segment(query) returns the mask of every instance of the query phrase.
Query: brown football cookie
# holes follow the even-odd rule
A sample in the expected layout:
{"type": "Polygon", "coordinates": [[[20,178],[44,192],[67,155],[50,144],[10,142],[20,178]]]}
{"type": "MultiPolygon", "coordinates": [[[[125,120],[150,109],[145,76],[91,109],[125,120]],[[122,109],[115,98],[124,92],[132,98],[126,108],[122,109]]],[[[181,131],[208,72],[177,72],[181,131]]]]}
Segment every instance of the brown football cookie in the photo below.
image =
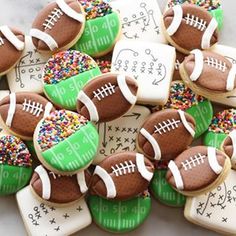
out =
{"type": "Polygon", "coordinates": [[[170,183],[172,187],[184,195],[189,196],[195,196],[203,194],[212,190],[216,187],[220,185],[225,179],[231,168],[230,158],[222,152],[212,147],[201,146],[197,146],[188,149],[179,155],[174,161],[170,161],[168,165],[168,171],[166,175],[166,180],[170,183]]]}
{"type": "Polygon", "coordinates": [[[218,24],[214,17],[213,17],[204,9],[193,4],[184,4],[182,5],[177,5],[170,9],[164,14],[163,19],[163,26],[166,37],[170,44],[174,46],[179,51],[187,55],[191,50],[196,49],[208,49],[218,41],[218,32],[217,30],[218,24]]]}
{"type": "Polygon", "coordinates": [[[88,170],[83,171],[79,172],[75,175],[69,176],[64,176],[58,175],[48,170],[40,164],[34,171],[34,173],[30,182],[31,189],[32,189],[34,194],[44,202],[59,206],[63,206],[66,204],[72,204],[76,201],[80,199],[88,191],[88,187],[90,182],[90,178],[91,176],[88,170]]]}
{"type": "Polygon", "coordinates": [[[68,49],[75,44],[82,34],[84,29],[85,23],[85,14],[83,9],[81,5],[78,0],[57,0],[49,4],[43,9],[39,12],[36,18],[33,23],[32,28],[30,31],[30,35],[32,36],[33,42],[38,51],[43,52],[47,52],[54,51],[52,52],[60,51],[68,49]]]}
{"type": "Polygon", "coordinates": [[[22,53],[25,46],[25,35],[19,30],[15,28],[11,28],[5,25],[1,26],[0,27],[0,56],[1,54],[0,61],[0,76],[5,74],[9,71],[11,70],[21,57],[22,53]]]}
{"type": "Polygon", "coordinates": [[[34,131],[39,121],[44,117],[48,115],[55,110],[52,104],[46,99],[40,95],[35,93],[23,92],[17,93],[12,93],[4,98],[0,102],[0,123],[6,130],[12,134],[25,140],[32,140],[33,138],[34,131]]]}
{"type": "Polygon", "coordinates": [[[105,122],[113,120],[122,116],[135,105],[137,99],[138,85],[135,79],[129,76],[117,73],[106,73],[96,77],[92,80],[87,83],[83,89],[79,92],[78,96],[77,111],[82,115],[91,121],[98,122],[105,122]]]}
{"type": "Polygon", "coordinates": [[[152,163],[146,158],[141,154],[133,152],[121,152],[108,157],[98,165],[95,168],[91,183],[91,194],[100,196],[107,199],[122,200],[127,200],[132,198],[138,195],[147,190],[149,184],[153,176],[154,171],[154,167],[152,163]]]}
{"type": "Polygon", "coordinates": [[[137,143],[137,147],[139,151],[152,160],[163,160],[167,161],[175,158],[192,143],[195,132],[195,122],[194,118],[190,115],[180,110],[167,109],[155,112],[148,117],[140,129],[138,134],[137,143]]]}

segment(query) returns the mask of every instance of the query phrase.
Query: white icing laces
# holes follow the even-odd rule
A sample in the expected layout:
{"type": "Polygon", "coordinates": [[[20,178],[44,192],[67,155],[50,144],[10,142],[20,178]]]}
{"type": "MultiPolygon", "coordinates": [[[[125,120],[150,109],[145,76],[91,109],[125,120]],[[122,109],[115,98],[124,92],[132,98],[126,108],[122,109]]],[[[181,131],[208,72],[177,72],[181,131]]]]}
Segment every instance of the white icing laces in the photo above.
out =
{"type": "Polygon", "coordinates": [[[4,42],[2,37],[0,37],[0,46],[4,45],[4,42]]]}
{"type": "Polygon", "coordinates": [[[106,84],[100,88],[95,91],[93,91],[94,97],[95,98],[96,98],[100,101],[104,98],[115,93],[115,87],[117,86],[110,84],[112,83],[107,83],[109,84],[106,84]]]}
{"type": "Polygon", "coordinates": [[[45,30],[49,29],[51,30],[55,24],[56,23],[57,23],[60,18],[63,14],[62,10],[58,8],[54,8],[54,10],[52,10],[50,15],[48,15],[48,17],[43,24],[45,30]]]}
{"type": "Polygon", "coordinates": [[[175,129],[178,128],[178,124],[182,122],[179,120],[171,119],[171,120],[169,119],[165,121],[163,121],[154,126],[155,128],[155,129],[154,133],[158,133],[160,134],[165,133],[167,132],[175,129]]]}
{"type": "Polygon", "coordinates": [[[225,72],[227,68],[226,63],[222,61],[215,58],[209,57],[207,57],[204,61],[204,63],[208,64],[207,65],[212,67],[224,73],[225,72]]]}
{"type": "Polygon", "coordinates": [[[116,165],[111,167],[111,169],[113,170],[112,174],[113,172],[116,176],[120,176],[125,175],[131,173],[133,173],[135,170],[136,166],[130,159],[129,161],[124,161],[126,162],[117,164],[116,165]]]}
{"type": "Polygon", "coordinates": [[[44,111],[43,109],[43,105],[37,102],[37,103],[33,101],[33,102],[30,100],[24,99],[24,103],[22,104],[23,106],[23,111],[28,112],[36,116],[37,117],[44,111]]]}
{"type": "Polygon", "coordinates": [[[206,159],[206,155],[202,155],[201,153],[197,153],[199,154],[192,156],[194,157],[191,157],[187,160],[183,162],[181,162],[182,165],[185,171],[186,171],[204,163],[204,159],[206,159]]]}
{"type": "Polygon", "coordinates": [[[186,24],[198,29],[198,30],[202,31],[206,30],[207,26],[206,27],[207,23],[207,22],[202,19],[201,19],[198,17],[193,15],[187,14],[187,16],[183,18],[186,20],[186,24]]]}

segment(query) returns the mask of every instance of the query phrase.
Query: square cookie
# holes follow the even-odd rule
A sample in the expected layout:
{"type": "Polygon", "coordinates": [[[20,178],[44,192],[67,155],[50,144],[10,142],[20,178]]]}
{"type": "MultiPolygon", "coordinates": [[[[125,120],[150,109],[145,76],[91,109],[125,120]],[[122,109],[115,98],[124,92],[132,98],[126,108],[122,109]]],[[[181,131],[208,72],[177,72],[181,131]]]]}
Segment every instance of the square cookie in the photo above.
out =
{"type": "Polygon", "coordinates": [[[112,64],[111,71],[116,72],[122,72],[128,75],[132,75],[137,81],[139,85],[138,96],[138,103],[144,104],[155,105],[163,105],[167,102],[169,94],[170,86],[174,69],[175,62],[176,56],[175,48],[171,46],[162,44],[155,43],[151,43],[146,41],[120,40],[115,46],[113,53],[112,60],[112,64]]]}
{"type": "Polygon", "coordinates": [[[38,201],[32,193],[29,186],[18,192],[16,195],[18,206],[23,220],[27,231],[29,235],[38,236],[70,235],[90,225],[92,221],[90,213],[86,203],[84,199],[82,199],[78,202],[72,205],[67,207],[63,207],[59,208],[50,206],[38,201]]]}

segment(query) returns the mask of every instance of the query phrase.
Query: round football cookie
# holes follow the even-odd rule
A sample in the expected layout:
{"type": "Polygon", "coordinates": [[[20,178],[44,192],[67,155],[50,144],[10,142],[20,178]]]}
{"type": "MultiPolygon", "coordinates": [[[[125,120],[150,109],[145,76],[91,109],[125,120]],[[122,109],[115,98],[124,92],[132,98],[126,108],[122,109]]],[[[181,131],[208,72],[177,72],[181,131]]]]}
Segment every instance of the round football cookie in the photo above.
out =
{"type": "Polygon", "coordinates": [[[30,179],[32,172],[32,162],[31,155],[28,150],[25,144],[18,138],[14,136],[10,135],[0,136],[0,195],[7,195],[15,193],[26,185],[30,179]]]}
{"type": "Polygon", "coordinates": [[[0,58],[0,76],[5,74],[11,70],[19,60],[23,52],[23,50],[25,46],[25,38],[24,33],[23,33],[19,30],[15,28],[11,28],[5,25],[1,25],[3,26],[0,26],[0,55],[2,55],[0,58]]]}
{"type": "Polygon", "coordinates": [[[60,51],[68,49],[75,44],[82,34],[84,30],[85,24],[85,14],[83,8],[78,0],[55,0],[54,2],[50,3],[44,8],[39,12],[32,25],[30,32],[33,42],[35,46],[38,51],[47,53],[52,52],[60,51]]]}
{"type": "Polygon", "coordinates": [[[166,109],[165,110],[159,111],[152,114],[148,117],[140,129],[138,134],[137,141],[137,147],[139,151],[152,160],[169,160],[173,159],[189,146],[192,142],[195,135],[195,122],[193,117],[182,110],[166,109]]]}
{"type": "Polygon", "coordinates": [[[138,85],[135,79],[132,77],[117,73],[107,73],[96,77],[88,83],[85,86],[79,93],[77,99],[77,111],[91,121],[98,122],[105,122],[113,120],[122,116],[135,105],[137,99],[138,85]]]}
{"type": "Polygon", "coordinates": [[[194,138],[196,139],[197,138],[205,132],[208,128],[210,124],[213,117],[213,110],[212,105],[210,101],[201,96],[196,94],[183,83],[183,81],[175,81],[171,83],[171,85],[169,99],[163,108],[165,109],[169,108],[174,109],[179,109],[184,111],[189,114],[194,118],[196,125],[195,130],[195,134],[194,138]]]}
{"type": "Polygon", "coordinates": [[[146,158],[141,154],[133,152],[119,152],[121,153],[114,154],[108,157],[96,166],[92,178],[90,191],[92,195],[97,195],[104,198],[108,199],[121,200],[127,200],[137,196],[147,189],[150,182],[153,176],[154,171],[154,167],[152,163],[146,158]]]}
{"type": "Polygon", "coordinates": [[[44,92],[48,99],[52,101],[56,105],[61,108],[72,110],[76,110],[76,98],[78,94],[85,84],[94,77],[101,74],[99,67],[93,59],[87,55],[73,50],[68,50],[66,51],[60,52],[52,56],[48,61],[44,67],[43,72],[43,76],[44,92]]]}
{"type": "Polygon", "coordinates": [[[91,1],[83,0],[78,0],[83,7],[86,15],[86,20],[84,32],[81,37],[74,46],[75,49],[85,53],[93,57],[99,57],[105,55],[111,51],[118,40],[121,34],[121,24],[119,14],[115,11],[112,8],[107,1],[103,0],[89,0],[91,1]]]}
{"type": "Polygon", "coordinates": [[[55,110],[52,104],[46,99],[40,95],[35,93],[25,92],[20,92],[18,93],[12,93],[0,101],[0,122],[3,127],[12,134],[25,140],[32,140],[33,138],[34,131],[39,121],[44,117],[48,115],[55,110]]]}
{"type": "Polygon", "coordinates": [[[48,116],[41,120],[36,128],[34,135],[34,146],[38,157],[42,164],[49,170],[57,174],[66,175],[70,175],[75,174],[87,168],[91,163],[97,152],[99,141],[99,136],[95,127],[84,117],[74,112],[63,110],[58,110],[53,112],[48,116]]]}
{"type": "Polygon", "coordinates": [[[153,178],[150,185],[150,191],[155,198],[163,204],[168,206],[175,207],[182,207],[184,206],[186,201],[186,197],[180,193],[174,190],[166,180],[166,174],[167,170],[155,170],[153,178]]]}
{"type": "Polygon", "coordinates": [[[136,197],[129,200],[121,201],[113,201],[102,198],[98,196],[89,196],[88,201],[89,208],[92,215],[93,220],[99,228],[101,228],[109,232],[116,233],[123,233],[131,231],[137,228],[146,220],[149,215],[151,211],[151,199],[147,191],[145,194],[136,197]]]}
{"type": "Polygon", "coordinates": [[[88,190],[89,183],[91,175],[90,175],[89,171],[81,171],[74,175],[70,176],[64,176],[58,175],[48,170],[41,165],[38,165],[35,169],[32,177],[30,183],[31,188],[33,192],[39,200],[44,202],[49,205],[64,206],[69,204],[73,204],[77,201],[81,199],[88,190]]]}
{"type": "Polygon", "coordinates": [[[166,176],[167,182],[177,191],[187,196],[195,196],[199,195],[204,194],[211,191],[223,182],[227,176],[231,168],[230,158],[223,152],[218,150],[213,147],[200,146],[196,146],[188,149],[182,153],[173,160],[170,161],[168,165],[168,170],[166,176]]]}
{"type": "Polygon", "coordinates": [[[222,143],[229,134],[229,133],[235,129],[236,129],[236,110],[234,109],[229,109],[217,113],[213,118],[207,132],[205,134],[203,140],[204,145],[209,146],[216,147],[214,148],[220,149],[222,143]]]}
{"type": "Polygon", "coordinates": [[[170,44],[174,46],[177,50],[185,54],[187,54],[194,49],[208,49],[218,41],[218,33],[217,29],[218,25],[217,21],[204,9],[193,4],[185,4],[181,5],[177,5],[171,8],[164,13],[163,20],[163,26],[165,33],[166,37],[170,44]]]}

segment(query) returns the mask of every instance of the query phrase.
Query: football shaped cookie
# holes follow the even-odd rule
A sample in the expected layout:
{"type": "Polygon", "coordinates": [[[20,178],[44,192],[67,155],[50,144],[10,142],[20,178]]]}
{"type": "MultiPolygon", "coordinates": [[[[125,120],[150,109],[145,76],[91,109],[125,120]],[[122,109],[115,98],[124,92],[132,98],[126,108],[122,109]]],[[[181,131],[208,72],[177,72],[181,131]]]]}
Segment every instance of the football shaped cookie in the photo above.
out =
{"type": "Polygon", "coordinates": [[[139,132],[137,140],[137,144],[138,150],[148,157],[152,160],[169,160],[173,159],[184,150],[192,143],[195,132],[195,122],[192,116],[180,110],[167,109],[160,111],[154,113],[148,117],[142,126],[139,132]]]}
{"type": "Polygon", "coordinates": [[[48,170],[41,165],[36,167],[30,183],[31,188],[36,195],[38,197],[42,200],[49,204],[52,204],[62,206],[66,204],[72,204],[79,199],[87,192],[90,179],[90,175],[88,171],[83,171],[79,172],[75,175],[69,176],[64,176],[58,175],[48,170]]]}
{"type": "Polygon", "coordinates": [[[218,41],[218,33],[217,28],[218,24],[215,18],[214,18],[204,9],[193,4],[184,4],[182,5],[177,5],[170,9],[165,13],[163,17],[165,34],[170,44],[177,48],[177,50],[186,54],[187,54],[194,49],[208,49],[218,41]]]}
{"type": "Polygon", "coordinates": [[[85,87],[79,92],[78,96],[77,111],[91,121],[98,122],[105,122],[113,120],[120,117],[124,114],[135,105],[137,99],[137,95],[138,87],[137,82],[132,77],[126,76],[122,74],[116,73],[108,73],[98,76],[85,85],[85,87]]]}
{"type": "Polygon", "coordinates": [[[25,38],[24,33],[23,33],[17,29],[8,27],[9,26],[4,25],[0,27],[0,55],[2,55],[0,58],[0,75],[6,74],[7,72],[11,70],[20,58],[22,54],[23,50],[25,46],[25,38]]]}
{"type": "Polygon", "coordinates": [[[130,199],[140,194],[147,189],[150,182],[153,176],[154,171],[154,167],[152,163],[146,158],[141,154],[133,152],[121,152],[108,157],[98,165],[95,168],[91,183],[91,194],[96,195],[108,199],[121,200],[125,200],[130,199]]]}
{"type": "Polygon", "coordinates": [[[49,4],[43,9],[39,13],[33,23],[32,28],[29,33],[32,37],[33,42],[38,51],[45,52],[64,50],[70,48],[81,36],[83,32],[85,24],[85,14],[83,9],[78,0],[57,0],[49,4]]]}
{"type": "Polygon", "coordinates": [[[32,140],[34,131],[39,121],[44,117],[48,115],[52,111],[54,111],[54,107],[48,100],[41,96],[35,93],[23,92],[18,93],[12,93],[0,101],[0,122],[6,130],[7,130],[12,134],[25,140],[32,140]]]}
{"type": "Polygon", "coordinates": [[[174,161],[170,161],[168,167],[169,169],[166,175],[166,180],[170,183],[172,187],[184,195],[189,196],[194,196],[203,194],[212,190],[223,182],[227,176],[231,168],[230,160],[224,153],[212,147],[201,146],[197,146],[188,149],[176,157],[174,161]]]}

